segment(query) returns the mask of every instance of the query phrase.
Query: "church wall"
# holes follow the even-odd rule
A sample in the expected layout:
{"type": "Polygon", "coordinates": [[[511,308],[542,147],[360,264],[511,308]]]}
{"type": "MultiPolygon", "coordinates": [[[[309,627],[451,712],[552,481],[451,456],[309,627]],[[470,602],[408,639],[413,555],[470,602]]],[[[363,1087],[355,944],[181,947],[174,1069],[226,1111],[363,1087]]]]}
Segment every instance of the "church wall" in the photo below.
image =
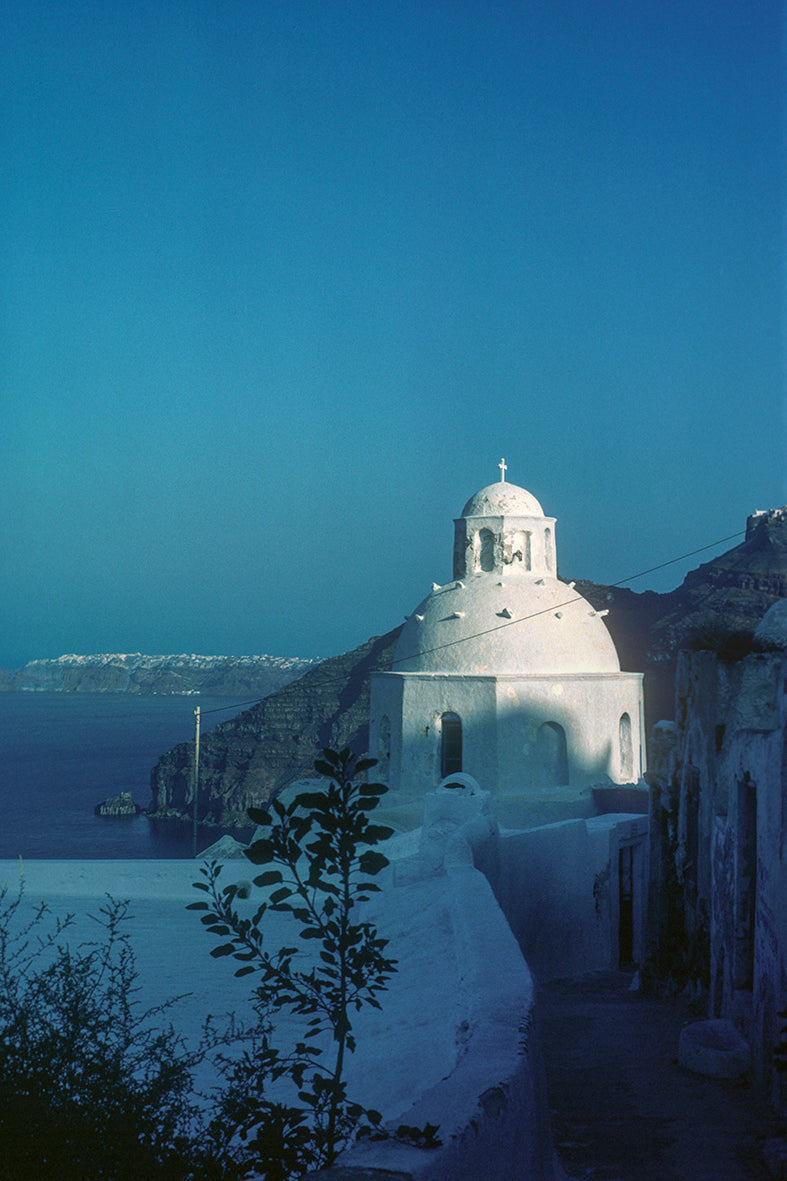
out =
{"type": "Polygon", "coordinates": [[[421,676],[390,674],[373,674],[370,719],[370,753],[379,759],[381,754],[381,720],[386,717],[391,725],[390,755],[387,781],[391,790],[420,795],[435,788],[441,778],[441,718],[446,713],[456,713],[462,721],[463,770],[474,776],[483,785],[494,784],[497,774],[494,710],[494,678],[461,678],[436,674],[421,676]]]}
{"type": "Polygon", "coordinates": [[[510,793],[532,786],[549,786],[549,780],[539,747],[539,731],[544,724],[555,723],[565,731],[570,785],[580,787],[599,782],[607,776],[615,783],[636,782],[640,777],[644,752],[641,717],[641,677],[637,674],[603,675],[595,676],[586,674],[559,677],[497,678],[497,703],[500,774],[497,787],[501,792],[510,793]],[[625,714],[630,718],[632,755],[630,774],[623,774],[620,751],[620,719],[625,714]]]}
{"type": "Polygon", "coordinates": [[[581,788],[608,778],[617,783],[637,781],[644,758],[641,712],[641,677],[637,674],[506,677],[464,676],[437,674],[375,674],[372,678],[370,752],[381,761],[378,773],[393,789],[419,795],[434,788],[442,777],[440,761],[442,715],[450,711],[461,718],[463,742],[462,768],[493,794],[513,794],[537,787],[565,784],[581,788]],[[550,724],[564,732],[567,768],[559,775],[545,763],[542,728],[550,724]],[[627,775],[621,765],[620,721],[624,714],[630,719],[631,766],[627,775]],[[384,738],[390,725],[390,741],[384,738]]]}
{"type": "Polygon", "coordinates": [[[498,774],[495,711],[495,691],[494,678],[462,678],[436,675],[426,676],[403,676],[402,754],[399,772],[399,786],[405,791],[420,794],[433,789],[441,779],[441,717],[448,712],[458,714],[462,724],[462,770],[473,776],[485,791],[496,783],[498,774]]]}
{"type": "Polygon", "coordinates": [[[403,684],[400,677],[372,673],[370,679],[370,709],[369,754],[378,760],[378,765],[372,772],[375,778],[393,788],[398,787],[398,782],[393,781],[401,762],[402,744],[402,694],[403,684]]]}
{"type": "MultiPolygon", "coordinates": [[[[777,1012],[787,1006],[787,872],[782,853],[784,836],[782,759],[786,731],[783,723],[760,730],[746,729],[734,733],[722,753],[718,774],[728,794],[727,816],[717,818],[712,851],[713,858],[711,928],[711,1009],[736,1020],[751,1045],[758,1075],[767,1079],[772,1072],[773,1054],[782,1023],[777,1012]]],[[[761,724],[774,720],[761,715],[761,724]]],[[[778,1089],[779,1079],[771,1079],[778,1089]]]]}

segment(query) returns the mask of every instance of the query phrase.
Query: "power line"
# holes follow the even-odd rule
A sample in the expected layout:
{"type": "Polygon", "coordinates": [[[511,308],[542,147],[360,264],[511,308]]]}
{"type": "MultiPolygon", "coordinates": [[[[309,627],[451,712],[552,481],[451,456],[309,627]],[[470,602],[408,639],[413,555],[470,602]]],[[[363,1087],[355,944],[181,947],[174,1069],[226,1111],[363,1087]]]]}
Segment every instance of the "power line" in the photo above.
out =
{"type": "MultiPolygon", "coordinates": [[[[572,598],[549,606],[516,619],[508,620],[495,626],[395,660],[392,664],[399,664],[418,656],[430,655],[449,647],[491,634],[499,630],[517,625],[583,600],[583,596],[577,595],[572,598]]],[[[621,587],[627,583],[656,572],[745,535],[745,531],[741,530],[732,534],[687,552],[608,585],[613,588],[621,587]]],[[[322,680],[311,682],[308,686],[309,690],[326,688],[336,685],[345,685],[347,679],[343,677],[329,677],[322,680]]],[[[203,711],[203,714],[243,709],[260,703],[261,697],[240,704],[203,711]]],[[[298,679],[303,680],[309,676],[308,672],[298,679]]]]}
{"type": "Polygon", "coordinates": [[[726,537],[705,545],[662,563],[639,573],[620,580],[610,585],[614,587],[621,586],[626,583],[655,572],[712,548],[745,535],[745,531],[742,530],[726,537]]]}
{"type": "Polygon", "coordinates": [[[201,709],[201,716],[218,712],[225,712],[231,710],[241,710],[245,708],[259,703],[264,698],[256,697],[247,701],[222,707],[215,707],[207,710],[201,709]]]}
{"type": "MultiPolygon", "coordinates": [[[[576,603],[585,601],[583,596],[577,595],[562,602],[551,604],[539,610],[473,634],[453,640],[429,649],[393,660],[392,664],[399,664],[414,658],[431,654],[472,639],[479,638],[552,612],[557,611],[576,603]]],[[[608,585],[614,588],[659,570],[743,535],[743,530],[736,533],[659,564],[646,570],[608,585]]]]}

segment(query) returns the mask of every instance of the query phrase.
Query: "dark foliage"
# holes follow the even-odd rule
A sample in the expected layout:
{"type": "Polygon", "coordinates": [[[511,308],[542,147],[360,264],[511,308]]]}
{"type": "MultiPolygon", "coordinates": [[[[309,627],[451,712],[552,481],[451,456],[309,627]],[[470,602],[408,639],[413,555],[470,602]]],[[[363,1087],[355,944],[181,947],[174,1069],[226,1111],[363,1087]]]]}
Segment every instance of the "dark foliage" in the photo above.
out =
{"type": "Polygon", "coordinates": [[[0,1175],[7,1181],[89,1181],[100,1178],[129,1181],[145,1178],[178,1179],[188,1176],[192,1071],[197,1056],[188,1053],[171,1027],[158,1028],[156,1022],[168,1005],[141,1012],[135,1000],[137,974],[133,954],[123,927],[128,905],[109,900],[100,912],[98,941],[71,948],[65,935],[74,918],[50,921],[45,905],[32,912],[22,906],[22,887],[14,897],[0,891],[0,1175]]]}
{"type": "Polygon", "coordinates": [[[386,790],[385,785],[354,781],[377,763],[373,758],[355,758],[347,747],[339,753],[326,749],[314,767],[326,781],[323,790],[299,793],[288,806],[275,800],[268,810],[249,809],[250,820],[268,831],[245,851],[251,862],[265,869],[253,882],[266,896],[251,918],[237,911],[238,886],[219,887],[220,866],[213,864],[202,870],[205,880],[194,884],[209,898],[192,904],[210,933],[221,940],[211,953],[215,958],[232,957],[239,963],[235,975],[253,975],[260,1026],[255,1049],[228,1066],[229,1086],[211,1132],[236,1161],[273,1181],[286,1181],[308,1169],[331,1163],[340,1149],[361,1129],[378,1128],[381,1116],[348,1099],[344,1077],[345,1056],[356,1048],[351,1015],[368,1005],[379,1008],[378,993],[385,989],[396,967],[374,925],[359,915],[357,907],[380,889],[373,879],[389,862],[374,846],[392,834],[392,829],[371,823],[369,816],[386,790]],[[292,946],[269,948],[263,934],[267,911],[289,913],[300,928],[292,946]],[[282,1010],[304,1018],[304,1037],[286,1052],[273,1043],[274,1016],[282,1010]],[[274,1100],[269,1093],[271,1083],[279,1083],[274,1100]],[[282,1102],[282,1090],[293,1098],[282,1102]]]}
{"type": "Polygon", "coordinates": [[[753,651],[754,634],[752,630],[728,627],[723,621],[712,620],[701,626],[697,626],[688,636],[685,642],[686,648],[699,651],[712,651],[724,660],[733,661],[741,660],[753,651]]]}

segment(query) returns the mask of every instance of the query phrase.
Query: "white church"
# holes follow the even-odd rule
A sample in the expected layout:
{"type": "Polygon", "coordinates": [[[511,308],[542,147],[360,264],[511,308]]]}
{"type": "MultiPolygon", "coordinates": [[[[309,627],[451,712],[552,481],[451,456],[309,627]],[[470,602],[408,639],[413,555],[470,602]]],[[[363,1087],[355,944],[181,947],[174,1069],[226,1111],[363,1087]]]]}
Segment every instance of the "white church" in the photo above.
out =
{"type": "Polygon", "coordinates": [[[491,795],[493,808],[500,816],[536,824],[594,814],[591,787],[636,783],[646,769],[642,674],[621,671],[616,649],[602,617],[573,587],[557,578],[555,523],[531,493],[505,480],[506,465],[501,461],[501,480],[473,494],[454,523],[453,580],[434,588],[407,619],[396,648],[392,671],[372,674],[370,720],[370,752],[380,760],[376,773],[400,799],[419,798],[449,779],[472,780],[491,795]]]}

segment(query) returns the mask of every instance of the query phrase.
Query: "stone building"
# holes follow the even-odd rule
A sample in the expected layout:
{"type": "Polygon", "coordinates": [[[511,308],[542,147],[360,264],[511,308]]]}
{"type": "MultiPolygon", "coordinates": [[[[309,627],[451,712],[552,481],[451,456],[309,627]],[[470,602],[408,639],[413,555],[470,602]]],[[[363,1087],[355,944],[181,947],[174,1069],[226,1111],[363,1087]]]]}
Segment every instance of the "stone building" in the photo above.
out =
{"type": "Polygon", "coordinates": [[[379,775],[394,792],[419,797],[456,773],[470,774],[500,803],[506,798],[528,803],[532,820],[540,822],[593,814],[592,785],[637,783],[645,765],[642,675],[621,672],[616,650],[602,617],[575,589],[557,578],[555,524],[531,493],[502,479],[472,495],[454,525],[453,580],[432,590],[407,619],[396,648],[392,671],[371,674],[370,750],[380,761],[379,775]]]}
{"type": "Polygon", "coordinates": [[[779,1015],[787,1006],[787,602],[780,600],[770,608],[755,634],[752,653],[737,659],[710,651],[683,652],[679,660],[676,699],[676,722],[657,726],[652,781],[649,930],[649,966],[655,974],[679,987],[693,986],[711,1018],[730,1018],[751,1045],[756,1076],[772,1085],[775,1097],[781,1105],[781,1075],[774,1068],[776,1045],[782,1040],[785,1023],[779,1015]]]}

